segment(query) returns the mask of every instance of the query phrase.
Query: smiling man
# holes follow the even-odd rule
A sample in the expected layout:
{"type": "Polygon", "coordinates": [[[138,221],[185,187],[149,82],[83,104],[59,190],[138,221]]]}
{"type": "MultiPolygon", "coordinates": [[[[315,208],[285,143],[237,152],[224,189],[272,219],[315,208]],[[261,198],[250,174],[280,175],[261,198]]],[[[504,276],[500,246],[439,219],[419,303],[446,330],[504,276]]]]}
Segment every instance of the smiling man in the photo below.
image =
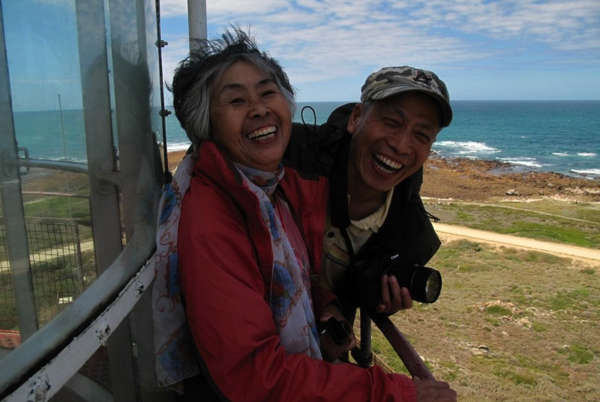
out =
{"type": "MultiPolygon", "coordinates": [[[[448,92],[444,83],[432,72],[411,67],[385,67],[368,77],[361,90],[361,103],[343,105],[333,112],[326,123],[319,127],[315,135],[296,124],[287,156],[303,170],[327,176],[330,181],[330,195],[328,221],[324,241],[324,253],[323,282],[340,296],[348,315],[353,314],[356,288],[348,285],[344,274],[352,263],[398,254],[408,264],[424,264],[435,254],[440,244],[419,195],[422,178],[422,167],[440,130],[450,124],[452,115],[448,92]]],[[[413,305],[407,288],[400,288],[394,276],[382,275],[381,301],[377,308],[378,313],[391,313],[413,305]]]]}

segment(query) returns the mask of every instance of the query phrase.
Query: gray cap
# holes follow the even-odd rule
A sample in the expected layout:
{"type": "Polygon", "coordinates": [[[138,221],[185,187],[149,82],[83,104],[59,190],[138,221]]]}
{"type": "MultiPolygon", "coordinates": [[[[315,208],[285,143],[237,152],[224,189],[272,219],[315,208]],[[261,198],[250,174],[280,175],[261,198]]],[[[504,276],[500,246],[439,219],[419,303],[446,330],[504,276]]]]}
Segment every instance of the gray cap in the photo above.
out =
{"type": "Polygon", "coordinates": [[[442,80],[433,72],[419,69],[408,66],[403,66],[399,67],[386,67],[369,75],[361,89],[361,102],[374,101],[378,101],[397,94],[410,91],[418,91],[427,94],[439,103],[442,118],[441,127],[445,127],[449,125],[452,119],[452,111],[450,103],[449,96],[446,86],[442,80]]]}

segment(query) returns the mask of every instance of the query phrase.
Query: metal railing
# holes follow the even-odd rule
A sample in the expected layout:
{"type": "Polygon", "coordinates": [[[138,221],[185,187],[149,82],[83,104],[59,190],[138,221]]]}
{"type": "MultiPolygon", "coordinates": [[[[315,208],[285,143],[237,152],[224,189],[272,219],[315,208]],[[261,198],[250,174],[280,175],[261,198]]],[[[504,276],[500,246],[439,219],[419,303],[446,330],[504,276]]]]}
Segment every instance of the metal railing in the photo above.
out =
{"type": "MultiPolygon", "coordinates": [[[[29,257],[32,275],[37,316],[38,322],[43,325],[50,321],[57,313],[73,301],[96,276],[96,271],[93,259],[93,253],[89,253],[92,259],[86,266],[83,261],[79,224],[73,220],[49,218],[28,218],[26,224],[28,242],[30,253],[29,257]]],[[[0,317],[0,329],[12,329],[18,325],[14,294],[14,289],[6,245],[6,226],[0,225],[0,309],[2,313],[0,317]]]]}

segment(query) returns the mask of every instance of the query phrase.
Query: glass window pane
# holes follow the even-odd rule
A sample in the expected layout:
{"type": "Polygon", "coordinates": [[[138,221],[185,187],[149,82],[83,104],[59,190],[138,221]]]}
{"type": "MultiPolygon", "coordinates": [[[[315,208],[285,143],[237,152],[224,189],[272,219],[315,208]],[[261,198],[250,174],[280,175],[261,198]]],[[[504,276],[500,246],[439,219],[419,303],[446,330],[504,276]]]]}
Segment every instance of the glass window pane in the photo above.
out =
{"type": "MultiPolygon", "coordinates": [[[[2,13],[14,131],[19,157],[55,162],[86,162],[85,131],[82,97],[75,2],[71,0],[46,1],[42,0],[22,0],[2,3],[2,13]]],[[[30,289],[33,293],[37,326],[42,327],[73,301],[96,278],[89,197],[89,180],[86,174],[36,167],[20,167],[19,171],[21,194],[15,200],[22,205],[24,215],[21,219],[25,229],[24,243],[29,250],[30,289]]],[[[14,273],[10,262],[4,213],[1,214],[0,235],[0,331],[8,331],[13,343],[4,342],[0,345],[5,351],[20,344],[20,334],[18,310],[14,273]]],[[[20,210],[12,206],[6,205],[8,211],[20,210]]]]}

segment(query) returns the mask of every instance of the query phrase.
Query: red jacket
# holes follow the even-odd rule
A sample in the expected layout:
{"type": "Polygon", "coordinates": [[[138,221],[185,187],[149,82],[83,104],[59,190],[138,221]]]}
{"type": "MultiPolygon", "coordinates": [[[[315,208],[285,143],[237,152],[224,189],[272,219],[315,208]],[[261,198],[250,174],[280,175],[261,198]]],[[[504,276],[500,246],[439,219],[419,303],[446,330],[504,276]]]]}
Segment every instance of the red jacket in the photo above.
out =
{"type": "MultiPolygon", "coordinates": [[[[300,354],[289,354],[281,347],[278,332],[266,297],[273,263],[269,232],[262,222],[258,202],[254,195],[243,188],[237,172],[212,142],[204,142],[201,146],[189,191],[184,198],[179,228],[178,252],[182,286],[188,320],[200,356],[215,384],[228,399],[235,401],[415,401],[415,386],[407,376],[385,374],[378,366],[367,369],[348,364],[332,364],[300,354]]],[[[317,278],[320,270],[328,188],[327,179],[305,180],[294,170],[286,167],[285,175],[280,185],[305,241],[310,256],[313,276],[317,278]]],[[[313,281],[313,301],[317,319],[323,306],[332,300],[332,295],[320,290],[313,281]]]]}

